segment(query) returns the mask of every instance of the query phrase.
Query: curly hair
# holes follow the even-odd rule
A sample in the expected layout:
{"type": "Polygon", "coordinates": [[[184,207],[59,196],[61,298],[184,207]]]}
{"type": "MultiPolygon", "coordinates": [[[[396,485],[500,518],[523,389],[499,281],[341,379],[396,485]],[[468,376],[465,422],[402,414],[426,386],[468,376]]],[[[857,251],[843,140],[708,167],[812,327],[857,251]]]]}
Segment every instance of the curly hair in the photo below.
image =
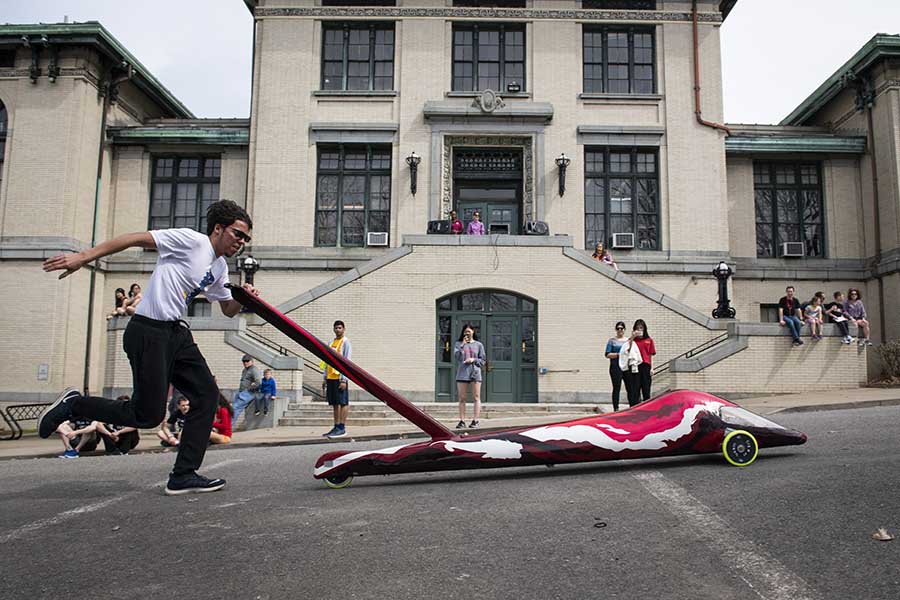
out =
{"type": "Polygon", "coordinates": [[[230,200],[222,199],[210,205],[207,211],[207,235],[212,235],[216,225],[221,225],[225,228],[231,225],[238,220],[244,221],[251,230],[253,228],[253,224],[249,215],[243,207],[230,200]]]}

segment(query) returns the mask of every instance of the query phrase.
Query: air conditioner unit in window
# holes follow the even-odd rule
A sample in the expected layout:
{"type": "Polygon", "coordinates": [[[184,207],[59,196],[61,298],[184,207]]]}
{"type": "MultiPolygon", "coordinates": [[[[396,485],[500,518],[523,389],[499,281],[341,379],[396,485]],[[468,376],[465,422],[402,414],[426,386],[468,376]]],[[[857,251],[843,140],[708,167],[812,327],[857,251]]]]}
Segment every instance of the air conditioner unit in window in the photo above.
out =
{"type": "Polygon", "coordinates": [[[614,233],[612,237],[612,248],[626,249],[627,248],[635,248],[635,237],[633,233],[614,233]]]}
{"type": "Polygon", "coordinates": [[[388,246],[388,232],[368,232],[367,237],[367,246],[388,246]]]}
{"type": "Polygon", "coordinates": [[[782,245],[782,257],[803,257],[805,254],[804,242],[784,242],[782,245]]]}

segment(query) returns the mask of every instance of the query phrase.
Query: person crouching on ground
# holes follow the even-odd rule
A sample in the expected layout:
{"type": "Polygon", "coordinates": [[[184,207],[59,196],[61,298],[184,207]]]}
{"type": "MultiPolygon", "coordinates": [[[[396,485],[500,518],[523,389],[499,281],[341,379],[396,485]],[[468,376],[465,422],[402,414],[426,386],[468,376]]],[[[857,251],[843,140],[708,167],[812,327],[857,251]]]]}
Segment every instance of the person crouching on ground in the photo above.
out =
{"type": "Polygon", "coordinates": [[[64,452],[59,458],[78,458],[82,451],[93,451],[98,445],[97,428],[98,422],[79,418],[66,421],[62,423],[57,427],[56,432],[60,437],[64,446],[64,452]]]}
{"type": "Polygon", "coordinates": [[[213,424],[213,428],[210,434],[210,444],[229,444],[233,435],[232,426],[232,419],[234,410],[230,402],[224,395],[220,393],[217,410],[213,424]]]}
{"type": "Polygon", "coordinates": [[[161,445],[165,447],[174,447],[178,446],[185,423],[185,419],[190,409],[190,402],[186,397],[182,396],[177,399],[174,409],[162,424],[156,435],[161,439],[161,445]]]}

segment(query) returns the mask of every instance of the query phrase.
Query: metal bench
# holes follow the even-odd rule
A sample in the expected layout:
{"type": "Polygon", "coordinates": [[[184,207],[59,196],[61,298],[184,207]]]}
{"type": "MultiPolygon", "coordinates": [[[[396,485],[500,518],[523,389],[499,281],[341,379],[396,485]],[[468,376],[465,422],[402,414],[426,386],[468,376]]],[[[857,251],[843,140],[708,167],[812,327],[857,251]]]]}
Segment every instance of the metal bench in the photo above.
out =
{"type": "Polygon", "coordinates": [[[24,433],[19,421],[37,420],[42,412],[50,403],[35,403],[33,404],[26,404],[12,405],[8,406],[4,409],[0,409],[0,414],[10,430],[10,434],[5,436],[0,436],[0,440],[15,440],[21,438],[24,433]]]}

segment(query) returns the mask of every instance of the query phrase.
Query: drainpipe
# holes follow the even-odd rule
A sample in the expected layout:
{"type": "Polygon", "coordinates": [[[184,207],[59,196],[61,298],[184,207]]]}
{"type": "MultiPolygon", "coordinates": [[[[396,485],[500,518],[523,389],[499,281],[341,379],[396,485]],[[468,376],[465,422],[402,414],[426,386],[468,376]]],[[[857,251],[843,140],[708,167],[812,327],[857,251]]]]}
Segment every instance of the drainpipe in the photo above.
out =
{"type": "Polygon", "coordinates": [[[693,54],[694,94],[695,115],[698,123],[704,126],[723,131],[729,136],[731,133],[728,127],[722,124],[705,120],[702,116],[700,97],[700,89],[699,49],[698,28],[698,5],[697,0],[693,0],[692,5],[693,54]]]}
{"type": "MultiPolygon", "coordinates": [[[[100,131],[100,136],[98,144],[98,158],[93,211],[93,219],[90,248],[97,244],[97,237],[99,213],[99,203],[102,175],[102,171],[108,111],[114,97],[116,86],[132,77],[133,71],[131,66],[123,61],[118,66],[125,69],[125,73],[117,77],[113,77],[114,68],[110,70],[105,84],[106,88],[103,97],[100,131]]],[[[91,363],[91,353],[94,301],[98,265],[96,261],[91,269],[89,289],[86,342],[83,378],[83,395],[89,396],[89,382],[91,363]]]]}
{"type": "MultiPolygon", "coordinates": [[[[882,244],[880,228],[880,208],[879,185],[875,144],[873,116],[874,92],[870,101],[866,102],[868,141],[871,154],[870,160],[873,192],[873,223],[875,231],[875,265],[876,271],[882,255],[882,244]]],[[[880,342],[884,342],[886,337],[884,298],[884,287],[882,277],[876,273],[875,277],[877,282],[879,303],[879,328],[880,342]]]]}

